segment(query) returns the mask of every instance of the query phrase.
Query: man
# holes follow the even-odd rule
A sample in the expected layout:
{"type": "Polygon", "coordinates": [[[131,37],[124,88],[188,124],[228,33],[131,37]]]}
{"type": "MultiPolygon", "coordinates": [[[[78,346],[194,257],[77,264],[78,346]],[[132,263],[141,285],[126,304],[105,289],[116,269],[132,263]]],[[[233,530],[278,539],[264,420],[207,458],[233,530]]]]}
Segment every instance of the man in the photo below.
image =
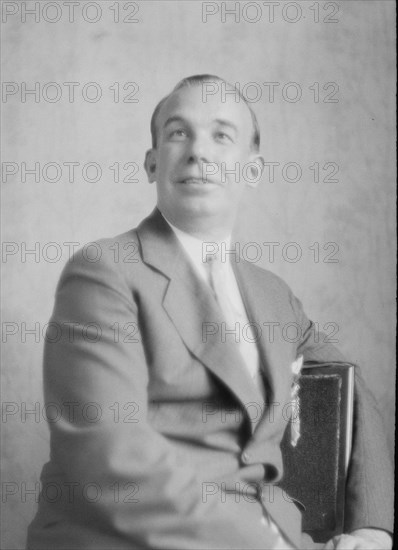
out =
{"type": "MultiPolygon", "coordinates": [[[[231,232],[244,188],[236,169],[250,181],[258,180],[264,162],[259,153],[260,138],[256,118],[244,99],[212,92],[229,84],[217,77],[201,75],[185,79],[156,107],[151,124],[153,147],[146,155],[145,166],[150,182],[157,182],[158,207],[138,228],[113,239],[99,241],[94,258],[82,249],[65,268],[58,287],[52,323],[55,332],[48,335],[44,363],[46,404],[62,411],[62,417],[51,418],[51,459],[42,472],[43,491],[38,513],[28,532],[29,549],[130,549],[135,548],[172,549],[272,549],[309,547],[302,541],[299,504],[285,498],[277,483],[283,476],[280,443],[287,425],[279,406],[273,407],[273,417],[267,414],[272,404],[291,402],[291,385],[300,367],[300,355],[308,363],[336,363],[345,361],[334,347],[315,338],[314,326],[304,314],[301,305],[281,279],[254,265],[219,253],[230,248],[231,232]],[[286,342],[277,331],[273,343],[262,338],[220,338],[221,328],[250,326],[250,322],[276,322],[280,328],[291,321],[301,328],[300,342],[286,342]]],[[[391,507],[388,501],[392,484],[380,425],[358,374],[355,426],[352,455],[347,484],[347,534],[329,542],[327,548],[368,549],[391,548],[391,507]]]]}

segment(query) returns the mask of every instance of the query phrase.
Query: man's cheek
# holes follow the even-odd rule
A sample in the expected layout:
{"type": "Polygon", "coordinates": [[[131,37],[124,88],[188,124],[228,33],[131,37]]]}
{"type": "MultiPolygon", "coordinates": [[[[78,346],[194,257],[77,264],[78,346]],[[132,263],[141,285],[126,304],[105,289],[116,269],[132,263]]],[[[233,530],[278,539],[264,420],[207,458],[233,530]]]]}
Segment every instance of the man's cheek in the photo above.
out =
{"type": "Polygon", "coordinates": [[[240,182],[242,176],[241,171],[241,164],[238,160],[234,159],[226,160],[220,162],[218,166],[220,177],[221,175],[221,182],[228,185],[230,187],[235,185],[240,182]]]}

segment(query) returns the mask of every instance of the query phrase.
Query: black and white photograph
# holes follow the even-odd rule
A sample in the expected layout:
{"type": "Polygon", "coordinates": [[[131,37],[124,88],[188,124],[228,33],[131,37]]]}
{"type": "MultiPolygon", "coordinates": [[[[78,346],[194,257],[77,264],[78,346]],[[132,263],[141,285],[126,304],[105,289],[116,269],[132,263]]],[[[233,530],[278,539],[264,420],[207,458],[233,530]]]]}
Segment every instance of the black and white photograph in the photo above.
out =
{"type": "Polygon", "coordinates": [[[1,550],[392,550],[394,531],[394,492],[396,305],[396,3],[392,0],[203,1],[199,0],[1,0],[1,330],[1,550]]]}

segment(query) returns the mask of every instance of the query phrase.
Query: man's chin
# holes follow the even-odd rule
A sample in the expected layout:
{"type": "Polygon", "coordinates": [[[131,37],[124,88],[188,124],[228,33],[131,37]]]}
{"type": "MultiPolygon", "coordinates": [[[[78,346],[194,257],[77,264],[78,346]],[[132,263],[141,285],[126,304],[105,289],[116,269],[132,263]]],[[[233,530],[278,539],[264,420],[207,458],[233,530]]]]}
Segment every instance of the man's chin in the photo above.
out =
{"type": "Polygon", "coordinates": [[[182,218],[187,221],[198,220],[208,220],[209,218],[218,219],[222,222],[230,211],[226,206],[224,201],[211,200],[209,197],[197,197],[193,198],[183,197],[185,198],[179,197],[178,204],[173,205],[173,213],[175,214],[174,218],[182,218]]]}

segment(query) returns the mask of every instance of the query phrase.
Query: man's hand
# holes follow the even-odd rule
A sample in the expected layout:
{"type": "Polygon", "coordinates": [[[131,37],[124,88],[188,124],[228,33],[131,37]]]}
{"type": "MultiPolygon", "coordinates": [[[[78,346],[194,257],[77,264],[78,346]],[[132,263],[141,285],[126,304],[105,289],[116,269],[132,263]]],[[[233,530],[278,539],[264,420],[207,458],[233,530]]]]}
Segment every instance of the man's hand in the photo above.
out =
{"type": "Polygon", "coordinates": [[[360,529],[353,531],[349,534],[344,534],[334,537],[325,545],[324,550],[391,550],[392,546],[392,538],[386,531],[379,529],[360,529]]]}

